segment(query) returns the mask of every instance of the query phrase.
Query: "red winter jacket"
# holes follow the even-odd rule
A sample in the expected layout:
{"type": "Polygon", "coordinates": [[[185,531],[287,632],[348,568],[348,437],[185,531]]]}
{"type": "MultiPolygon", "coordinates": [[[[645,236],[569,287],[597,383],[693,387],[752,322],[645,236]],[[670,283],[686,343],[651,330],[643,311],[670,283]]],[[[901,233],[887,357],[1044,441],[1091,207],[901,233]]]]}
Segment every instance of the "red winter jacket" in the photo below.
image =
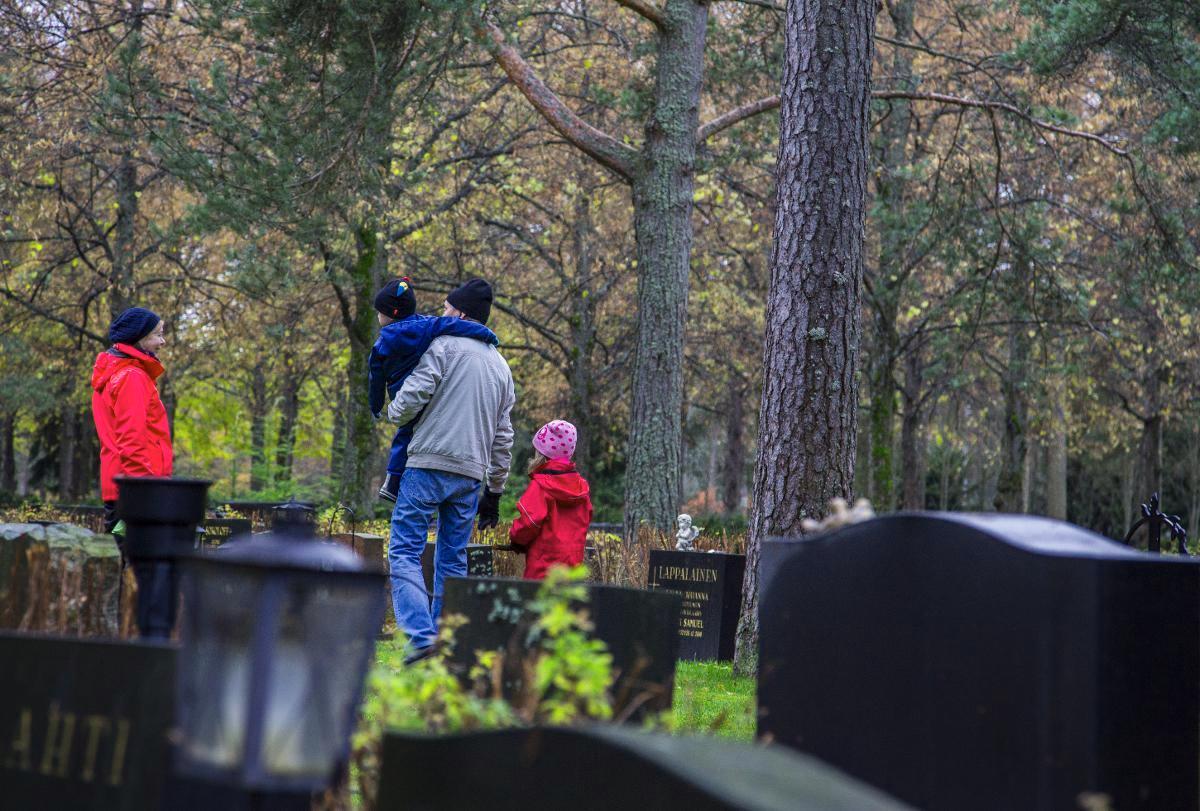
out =
{"type": "Polygon", "coordinates": [[[101,494],[104,501],[117,500],[118,492],[114,476],[170,476],[173,456],[167,413],[159,397],[155,381],[164,371],[160,362],[154,357],[130,345],[117,344],[97,356],[92,375],[92,410],[101,447],[100,458],[101,494]]]}
{"type": "Polygon", "coordinates": [[[555,460],[547,463],[533,473],[528,487],[517,502],[518,516],[510,530],[510,540],[513,545],[526,550],[526,565],[523,576],[527,579],[543,579],[551,565],[560,564],[574,566],[583,562],[587,531],[592,514],[588,483],[579,474],[569,460],[555,460]]]}

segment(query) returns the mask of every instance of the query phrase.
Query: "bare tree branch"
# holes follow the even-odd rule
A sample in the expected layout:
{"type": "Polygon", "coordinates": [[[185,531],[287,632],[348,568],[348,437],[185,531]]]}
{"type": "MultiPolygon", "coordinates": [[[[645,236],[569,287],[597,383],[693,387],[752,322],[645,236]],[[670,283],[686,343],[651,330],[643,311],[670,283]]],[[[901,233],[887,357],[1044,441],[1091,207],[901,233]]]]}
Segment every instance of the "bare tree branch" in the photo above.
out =
{"type": "Polygon", "coordinates": [[[703,124],[698,128],[696,140],[699,145],[715,134],[755,115],[777,108],[780,103],[780,96],[774,95],[748,103],[721,115],[703,124]]]}
{"type": "Polygon", "coordinates": [[[614,0],[617,4],[635,12],[647,20],[653,23],[657,28],[662,29],[665,24],[660,12],[648,3],[643,0],[614,0]]]}
{"type": "MultiPolygon", "coordinates": [[[[926,101],[992,111],[1003,111],[1015,116],[1038,129],[1088,141],[1098,144],[1111,153],[1120,157],[1128,157],[1129,153],[1098,134],[1064,127],[1038,119],[1015,105],[1005,102],[983,99],[974,99],[939,93],[924,93],[895,90],[876,90],[870,95],[875,99],[903,99],[913,101],[926,101]]],[[[776,95],[754,101],[720,116],[703,125],[698,129],[697,140],[702,141],[714,134],[751,116],[777,108],[781,98],[776,95]]]]}
{"type": "Polygon", "coordinates": [[[506,42],[503,32],[494,23],[481,23],[481,34],[486,48],[513,83],[550,125],[572,144],[601,164],[628,181],[632,179],[637,154],[635,150],[589,124],[563,103],[544,83],[516,50],[506,42]]]}

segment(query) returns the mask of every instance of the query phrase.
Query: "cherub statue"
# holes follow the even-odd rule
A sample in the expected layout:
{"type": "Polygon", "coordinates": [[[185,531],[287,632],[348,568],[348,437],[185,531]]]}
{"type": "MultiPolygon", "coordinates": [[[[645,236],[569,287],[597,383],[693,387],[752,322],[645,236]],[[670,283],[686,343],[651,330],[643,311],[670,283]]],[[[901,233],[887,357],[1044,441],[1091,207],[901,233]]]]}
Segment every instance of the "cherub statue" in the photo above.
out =
{"type": "Polygon", "coordinates": [[[702,531],[703,527],[693,527],[691,515],[686,514],[680,514],[677,518],[678,530],[676,536],[677,543],[676,550],[683,551],[693,551],[693,543],[702,531]]]}

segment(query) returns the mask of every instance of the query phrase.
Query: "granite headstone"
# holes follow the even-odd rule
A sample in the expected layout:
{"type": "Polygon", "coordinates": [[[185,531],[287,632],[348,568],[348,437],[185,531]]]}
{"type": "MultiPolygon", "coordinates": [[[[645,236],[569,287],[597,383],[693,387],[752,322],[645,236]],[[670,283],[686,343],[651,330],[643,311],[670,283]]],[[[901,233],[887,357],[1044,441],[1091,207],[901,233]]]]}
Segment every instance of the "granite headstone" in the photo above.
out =
{"type": "Polygon", "coordinates": [[[759,735],[803,750],[920,808],[937,811],[1103,807],[1115,809],[1197,809],[1200,794],[1200,561],[1140,553],[1066,523],[1021,515],[898,514],[797,541],[768,541],[763,548],[759,678],[759,735]]]}
{"type": "Polygon", "coordinates": [[[677,592],[682,599],[678,630],[680,641],[679,655],[682,660],[729,660],[733,659],[741,601],[741,593],[746,556],[721,553],[705,553],[693,551],[650,550],[647,588],[677,592]]]}
{"type": "Polygon", "coordinates": [[[128,643],[71,640],[0,633],[0,791],[0,806],[13,809],[58,808],[119,809],[130,811],[158,808],[169,763],[167,734],[173,717],[175,650],[167,645],[146,642],[128,643]]]}
{"type": "Polygon", "coordinates": [[[491,811],[609,811],[613,809],[649,809],[665,811],[904,811],[907,806],[815,760],[779,747],[759,747],[707,737],[686,737],[644,733],[610,725],[585,728],[538,728],[434,736],[391,733],[384,737],[378,808],[382,811],[417,809],[487,809],[491,811]]]}
{"type": "MultiPolygon", "coordinates": [[[[649,713],[665,710],[671,707],[679,639],[675,628],[681,599],[677,594],[588,583],[588,613],[593,627],[592,636],[605,642],[612,657],[617,680],[613,688],[617,716],[628,706],[634,719],[649,713]]],[[[541,585],[538,581],[496,578],[452,578],[447,581],[443,615],[462,614],[468,621],[456,634],[452,661],[462,673],[475,661],[475,650],[501,650],[506,652],[503,691],[507,696],[521,691],[522,660],[527,644],[527,630],[533,616],[527,607],[541,585]]]]}
{"type": "MultiPolygon", "coordinates": [[[[494,573],[494,546],[483,544],[468,544],[466,548],[467,566],[467,577],[491,577],[494,573]]],[[[433,595],[433,580],[435,565],[436,542],[428,542],[422,555],[422,569],[428,594],[433,595]]]]}

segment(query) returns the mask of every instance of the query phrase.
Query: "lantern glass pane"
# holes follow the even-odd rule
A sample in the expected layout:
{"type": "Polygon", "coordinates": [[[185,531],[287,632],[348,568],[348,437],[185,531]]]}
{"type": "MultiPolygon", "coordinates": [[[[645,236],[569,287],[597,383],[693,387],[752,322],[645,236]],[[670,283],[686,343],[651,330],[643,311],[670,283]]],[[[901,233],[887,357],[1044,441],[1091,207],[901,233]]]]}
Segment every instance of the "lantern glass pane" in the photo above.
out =
{"type": "Polygon", "coordinates": [[[275,645],[263,736],[262,763],[266,773],[283,778],[316,777],[326,778],[345,756],[365,667],[372,653],[382,614],[382,590],[376,580],[346,577],[322,578],[301,575],[287,584],[282,617],[275,645]]]}
{"type": "Polygon", "coordinates": [[[189,650],[190,663],[179,672],[180,707],[187,710],[183,718],[183,748],[187,759],[220,769],[239,769],[243,760],[251,678],[251,652],[262,578],[254,571],[231,568],[218,570],[210,568],[192,580],[184,610],[184,645],[189,650]]]}

